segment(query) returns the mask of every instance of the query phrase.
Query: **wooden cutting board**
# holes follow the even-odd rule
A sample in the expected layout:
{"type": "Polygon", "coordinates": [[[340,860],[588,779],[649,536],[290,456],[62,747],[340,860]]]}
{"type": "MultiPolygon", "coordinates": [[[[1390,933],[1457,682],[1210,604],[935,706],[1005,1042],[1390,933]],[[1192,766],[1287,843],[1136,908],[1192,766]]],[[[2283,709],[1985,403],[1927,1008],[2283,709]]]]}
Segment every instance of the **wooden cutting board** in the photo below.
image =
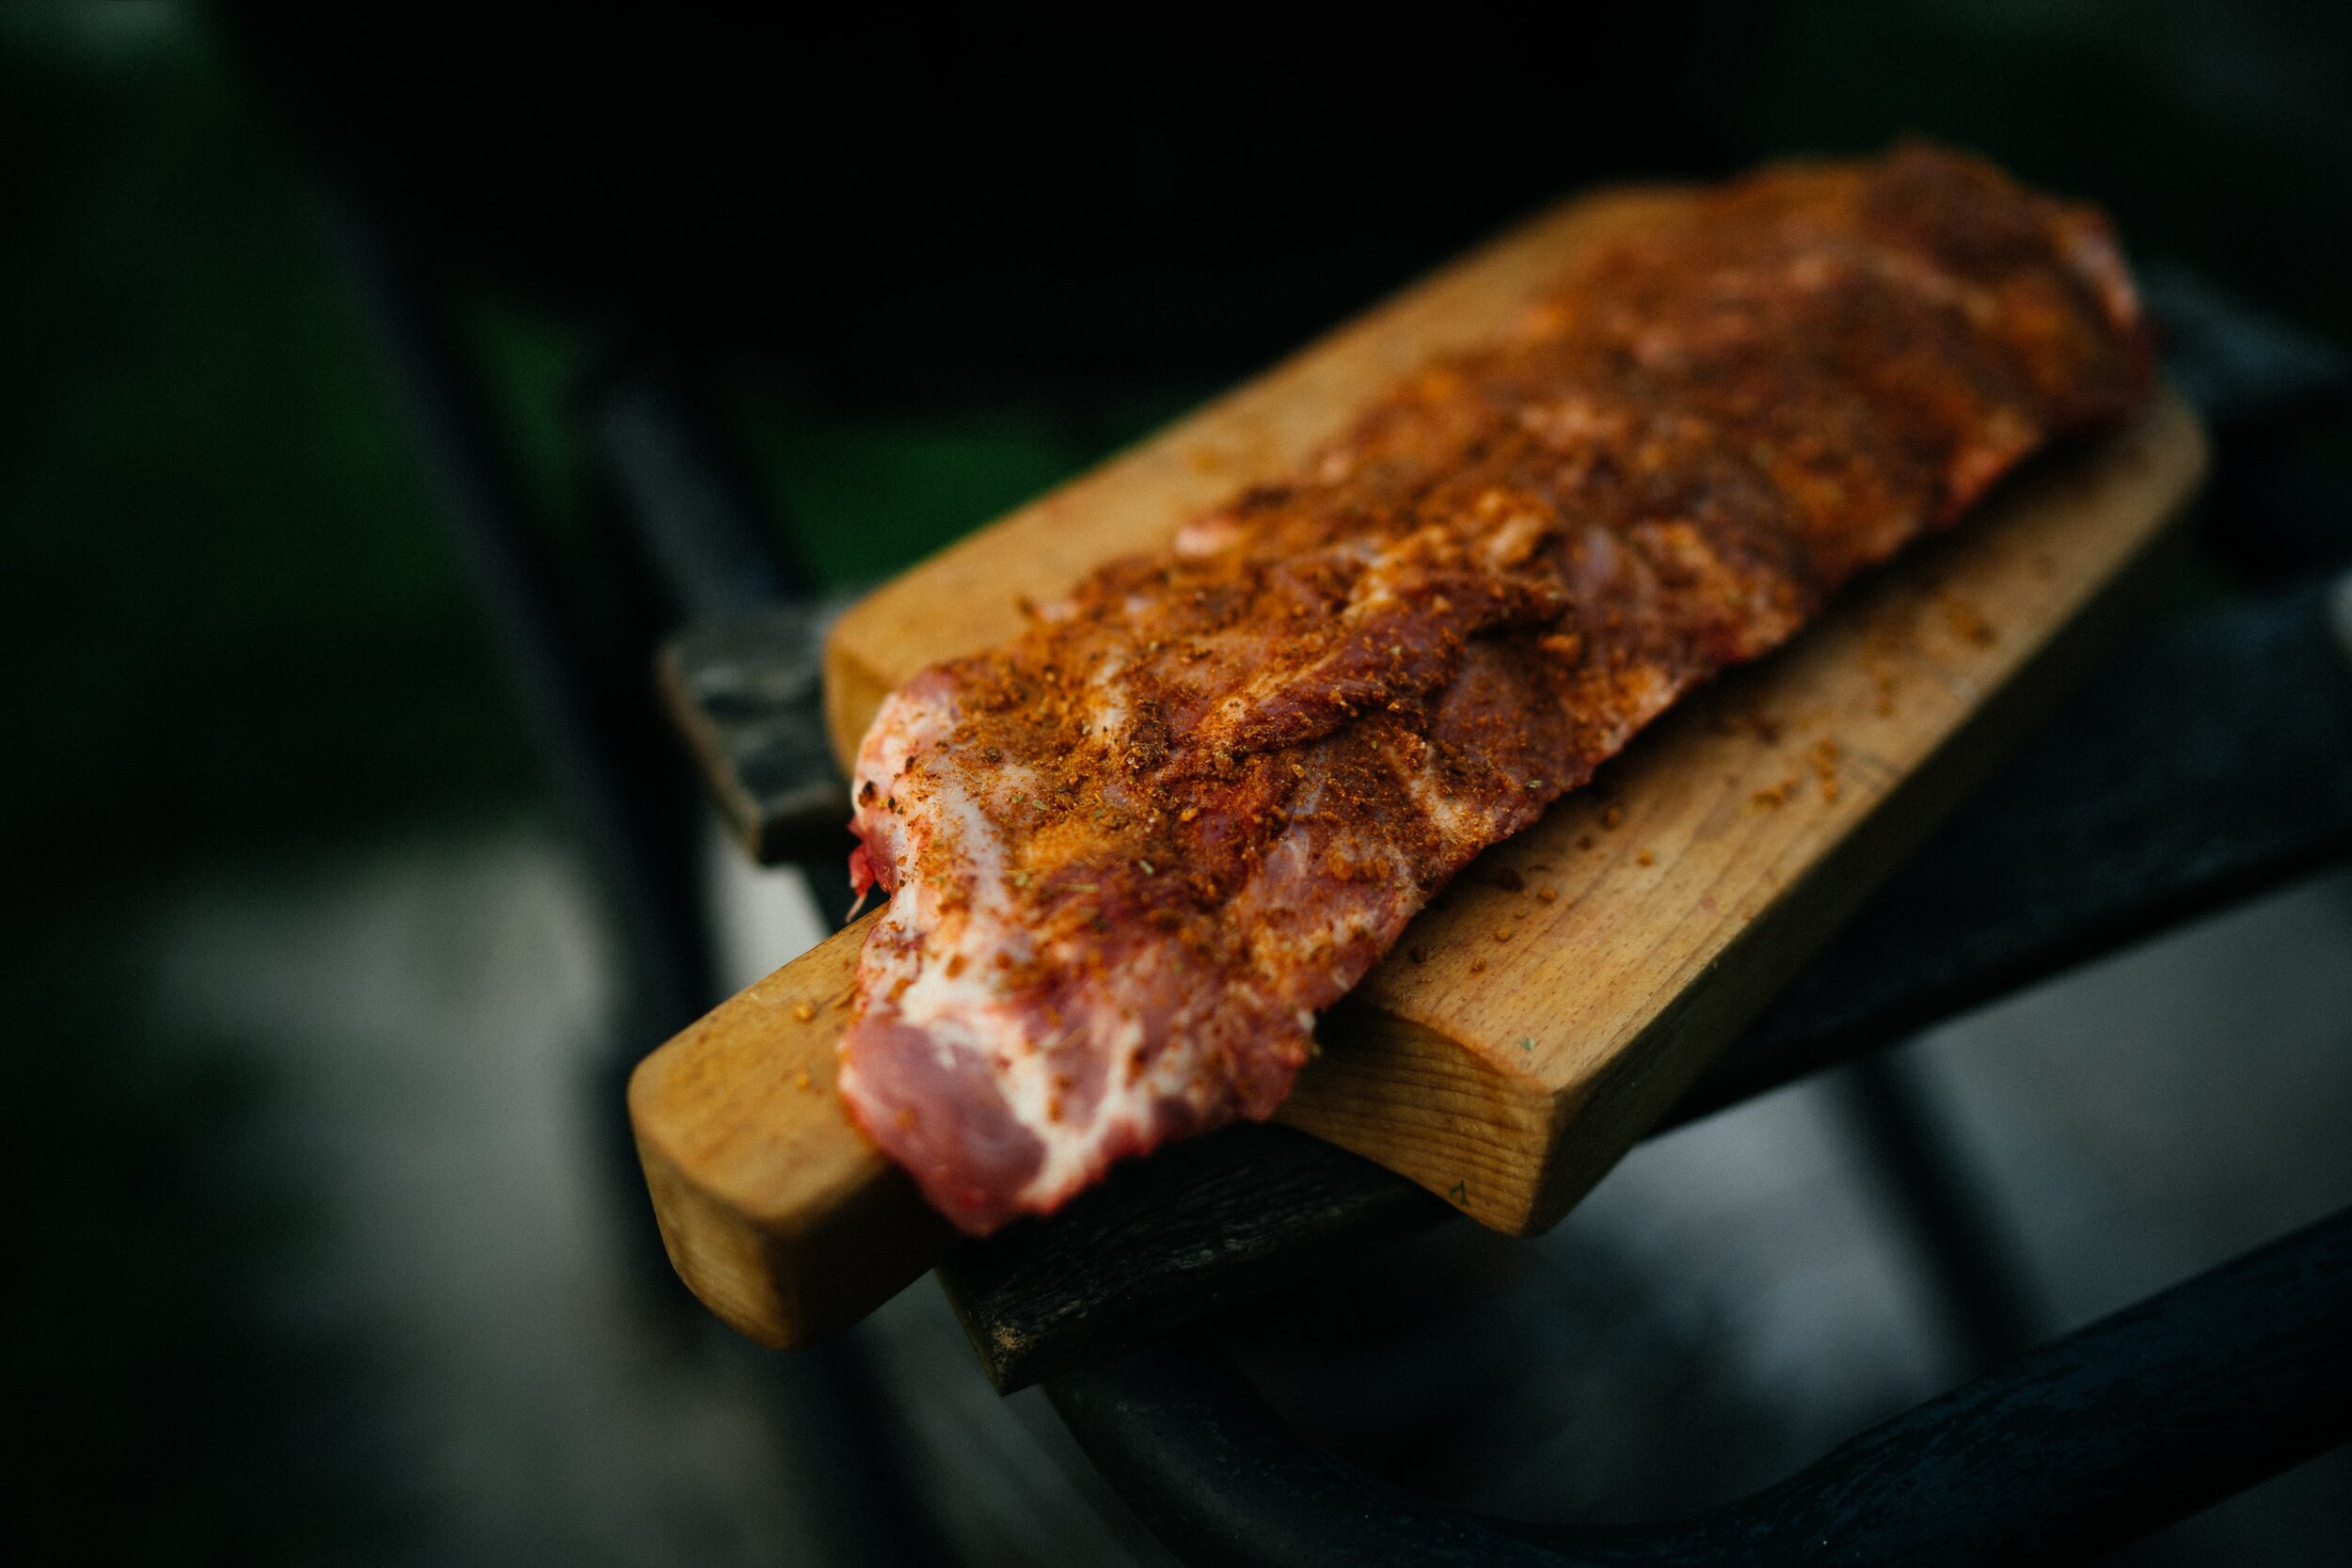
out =
{"type": "MultiPolygon", "coordinates": [[[[1470,867],[1319,1031],[1326,1048],[1303,1074],[1280,1118],[1414,1178],[1488,1227],[1523,1234],[1548,1227],[1600,1177],[2095,655],[2155,582],[2160,545],[2203,473],[2206,446],[2190,413],[2168,391],[2120,431],[2029,471],[1963,526],[1861,584],[1788,648],[1694,696],[1531,830],[1470,867]]],[[[1690,198],[1652,187],[1602,193],[1552,209],[1162,434],[917,566],[845,614],[827,647],[827,717],[845,768],[882,696],[927,663],[1004,641],[1020,628],[1015,597],[1049,598],[1110,556],[1160,545],[1179,523],[1248,483],[1287,473],[1386,384],[1430,356],[1491,337],[1581,249],[1659,218],[1690,198]]],[[[928,1267],[954,1239],[905,1179],[855,1132],[833,1090],[834,1046],[844,1027],[862,921],[726,1004],[647,1058],[630,1084],[630,1110],[664,1241],[684,1280],[723,1318],[763,1343],[799,1344],[850,1322],[928,1267]]]]}

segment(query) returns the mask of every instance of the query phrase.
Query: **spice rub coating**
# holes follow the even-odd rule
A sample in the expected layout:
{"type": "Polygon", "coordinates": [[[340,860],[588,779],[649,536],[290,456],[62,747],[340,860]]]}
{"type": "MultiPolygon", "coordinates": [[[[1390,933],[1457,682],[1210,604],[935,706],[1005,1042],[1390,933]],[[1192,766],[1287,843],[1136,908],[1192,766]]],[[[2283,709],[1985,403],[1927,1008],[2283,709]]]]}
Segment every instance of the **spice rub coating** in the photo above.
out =
{"type": "Polygon", "coordinates": [[[1911,146],[1873,162],[1771,168],[1701,197],[1681,215],[1581,259],[1502,342],[1433,363],[1388,391],[1304,469],[1186,524],[1167,550],[1106,564],[1001,649],[932,666],[886,701],[857,758],[854,877],[890,894],[864,952],[839,1085],[858,1123],[968,1232],[1054,1207],[1123,1156],[1278,1106],[1309,1053],[1312,1020],[1369,971],[1416,911],[1482,848],[1526,827],[1695,682],[1784,642],[1856,573],[1959,517],[2007,472],[2051,441],[2119,419],[2151,389],[2153,356],[2122,256],[2097,213],[2031,193],[1978,159],[1911,146]]]}

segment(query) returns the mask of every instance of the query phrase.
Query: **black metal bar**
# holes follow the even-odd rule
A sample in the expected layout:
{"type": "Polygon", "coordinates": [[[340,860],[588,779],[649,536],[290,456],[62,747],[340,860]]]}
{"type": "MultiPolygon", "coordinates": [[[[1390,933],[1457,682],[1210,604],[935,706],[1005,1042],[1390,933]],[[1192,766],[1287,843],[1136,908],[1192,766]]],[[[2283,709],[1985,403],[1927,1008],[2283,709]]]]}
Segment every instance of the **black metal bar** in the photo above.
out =
{"type": "Polygon", "coordinates": [[[850,903],[845,866],[852,843],[847,828],[851,807],[846,780],[834,756],[822,707],[822,644],[834,605],[793,604],[702,619],[667,639],[657,660],[661,690],[673,720],[693,752],[705,784],[749,857],[759,864],[798,862],[816,890],[840,883],[838,897],[819,897],[836,923],[850,903]]]}
{"type": "Polygon", "coordinates": [[[2201,613],[2145,635],[2053,718],[1783,993],[1668,1119],[1671,1126],[1864,1052],[2352,852],[2352,665],[2328,624],[2327,580],[2317,580],[2201,613]]]}
{"type": "Polygon", "coordinates": [[[640,542],[677,607],[689,620],[726,617],[811,596],[814,579],[783,531],[772,526],[747,461],[727,434],[700,381],[672,354],[638,344],[607,353],[575,391],[578,415],[602,474],[620,492],[640,542]]]}
{"type": "Polygon", "coordinates": [[[2043,1338],[2042,1318],[2026,1269],[1981,1182],[1977,1180],[1927,1088],[1917,1080],[1913,1064],[1892,1053],[1876,1053],[1855,1060],[1837,1080],[1849,1123],[1860,1136],[1871,1164],[1871,1190],[1893,1208],[1924,1275],[1933,1288],[1970,1373],[2001,1364],[2043,1338]]]}
{"type": "Polygon", "coordinates": [[[657,662],[661,694],[725,820],[755,862],[798,863],[827,919],[837,924],[851,903],[847,875],[849,795],[831,748],[822,710],[821,640],[838,605],[817,597],[813,575],[782,527],[699,378],[677,356],[639,345],[609,353],[575,391],[575,417],[597,477],[684,625],[664,641],[657,662]]]}
{"type": "MultiPolygon", "coordinates": [[[[607,354],[573,390],[576,435],[630,555],[652,568],[668,602],[651,607],[663,629],[686,623],[664,641],[652,672],[632,660],[634,673],[658,677],[671,715],[700,753],[705,781],[732,784],[742,800],[720,799],[762,862],[798,858],[825,916],[836,925],[847,907],[848,798],[825,739],[821,708],[820,639],[833,607],[815,599],[813,577],[767,503],[699,375],[681,358],[640,343],[607,354]]],[[[870,1337],[851,1332],[801,1356],[769,1365],[782,1416],[798,1435],[822,1497],[816,1511],[834,1557],[876,1565],[940,1561],[944,1552],[933,1517],[909,1487],[909,1473],[872,1363],[870,1337]]]]}
{"type": "Polygon", "coordinates": [[[1498,1564],[1902,1564],[1931,1568],[2077,1561],[2193,1513],[2352,1436],[2352,1211],[2347,1211],[2023,1356],[2004,1369],[1864,1433],[1794,1476],[1746,1499],[1693,1519],[1637,1527],[1543,1528],[1503,1521],[1426,1501],[1367,1476],[1294,1436],[1225,1359],[1196,1344],[1160,1349],[1054,1380],[1047,1392],[1082,1446],[1129,1504],[1188,1561],[1309,1568],[1322,1563],[1498,1564]]]}
{"type": "Polygon", "coordinates": [[[1109,1182],[1079,1195],[1048,1220],[1017,1227],[986,1243],[962,1246],[940,1267],[942,1279],[992,1380],[1006,1392],[1093,1358],[1111,1355],[1359,1251],[1454,1216],[1457,1211],[1407,1180],[1291,1128],[1244,1123],[1167,1149],[1118,1171],[1109,1182]]]}
{"type": "MultiPolygon", "coordinates": [[[[717,998],[697,864],[694,805],[651,699],[642,642],[615,657],[567,606],[543,523],[527,499],[439,284],[352,201],[327,197],[327,221],[422,453],[501,669],[568,830],[580,847],[613,936],[625,985],[622,1026],[590,1089],[595,1121],[610,1146],[616,1198],[639,1223],[623,1227],[658,1301],[677,1308],[673,1326],[699,1332],[707,1323],[675,1278],[650,1221],[624,1110],[626,1075],[645,1051],[698,1016],[717,998]]],[[[928,1517],[906,1491],[860,1345],[848,1338],[791,1365],[771,1364],[774,1413],[820,1457],[832,1559],[879,1567],[938,1560],[928,1517]]],[[[763,565],[705,483],[695,502],[670,511],[670,560],[698,594],[780,593],[797,582],[788,566],[763,565]]],[[[666,426],[639,442],[692,491],[701,451],[657,438],[691,436],[666,426]]],[[[678,404],[650,404],[666,419],[678,404]]]]}
{"type": "Polygon", "coordinates": [[[622,1050],[629,1060],[701,1013],[713,991],[695,888],[679,871],[678,857],[659,852],[668,824],[654,824],[632,743],[593,674],[602,661],[567,610],[542,525],[504,448],[476,366],[460,341],[439,283],[356,202],[331,190],[321,197],[330,235],[357,289],[368,326],[422,456],[506,683],[539,756],[565,825],[578,842],[613,929],[626,973],[631,1023],[622,1050]]]}

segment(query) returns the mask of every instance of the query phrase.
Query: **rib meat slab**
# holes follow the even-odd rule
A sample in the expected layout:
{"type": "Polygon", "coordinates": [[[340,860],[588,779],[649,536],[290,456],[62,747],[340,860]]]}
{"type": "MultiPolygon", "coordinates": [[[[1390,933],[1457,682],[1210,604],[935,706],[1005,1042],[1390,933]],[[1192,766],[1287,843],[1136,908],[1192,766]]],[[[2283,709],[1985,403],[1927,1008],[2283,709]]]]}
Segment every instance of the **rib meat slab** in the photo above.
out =
{"type": "Polygon", "coordinates": [[[1187,524],[1167,550],[1106,564],[1003,648],[929,668],[885,702],[857,758],[854,877],[890,895],[864,949],[839,1086],[859,1125],[967,1232],[1054,1207],[1123,1156],[1278,1106],[1309,1053],[1312,1020],[1367,973],[1416,911],[1481,849],[1524,828],[1697,681],[1783,643],[1856,573],[1951,522],[2038,448],[2124,414],[2151,388],[2153,358],[2127,271],[2100,215],[2025,190],[1979,160],[1911,147],[1874,162],[1771,168],[1698,198],[1685,214],[1584,258],[1502,342],[1432,364],[1387,392],[1305,469],[1187,524]]]}

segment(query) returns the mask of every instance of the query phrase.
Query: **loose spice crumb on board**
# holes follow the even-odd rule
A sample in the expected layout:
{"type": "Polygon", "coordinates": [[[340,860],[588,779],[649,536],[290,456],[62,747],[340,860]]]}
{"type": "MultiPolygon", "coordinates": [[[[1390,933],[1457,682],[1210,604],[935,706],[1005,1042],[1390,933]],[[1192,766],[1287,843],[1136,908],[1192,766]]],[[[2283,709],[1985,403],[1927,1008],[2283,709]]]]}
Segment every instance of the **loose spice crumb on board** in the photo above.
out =
{"type": "Polygon", "coordinates": [[[1840,797],[1839,768],[1842,756],[1842,748],[1835,738],[1823,738],[1816,744],[1811,754],[1818,784],[1822,799],[1826,803],[1835,804],[1840,797]]]}
{"type": "MultiPolygon", "coordinates": [[[[1699,725],[1661,736],[1617,769],[1627,823],[1649,844],[1673,844],[1660,882],[1628,904],[1593,878],[1597,804],[1573,804],[1530,832],[1514,863],[1561,862],[1569,879],[1553,904],[1459,879],[1395,963],[1375,972],[1349,1004],[1354,1021],[1415,1018],[1399,1049],[1341,1024],[1281,1117],[1422,1180],[1482,1222],[1510,1230],[1538,1227],[1602,1171],[1657,1107],[1590,1091],[1590,1083],[1627,1084],[1665,1099],[1708,1052],[1704,1030],[1650,1036],[1644,1020],[1674,991],[1655,984],[1660,965],[1759,986],[1754,956],[1787,950],[1744,945],[1786,885],[1810,894],[1772,931],[1836,921],[1810,902],[1824,881],[1798,877],[1862,811],[1889,811],[1972,707],[1958,692],[1919,678],[1917,703],[1887,721],[1869,716],[1871,691],[1911,682],[1913,653],[1874,669],[1855,653],[1885,611],[1883,592],[1843,627],[1834,619],[1759,675],[1759,686],[1810,694],[1776,701],[1776,711],[1839,714],[1839,774],[1850,776],[1867,759],[1868,790],[1849,790],[1825,810],[1716,816],[1679,803],[1703,780],[1708,800],[1738,804],[1787,776],[1740,771],[1772,752],[1714,752],[1728,741],[1699,725]],[[1532,1022],[1554,1022],[1569,979],[1585,1019],[1577,1040],[1522,1052],[1532,1022]],[[1528,914],[1521,942],[1463,943],[1508,907],[1528,914]],[[1452,1054],[1454,1038],[1479,1040],[1483,1029],[1509,1050],[1477,1064],[1452,1054]],[[1727,916],[1700,927],[1677,916],[1677,898],[1715,900],[1727,916]],[[1660,827],[1664,822],[1721,825],[1699,854],[1660,827]],[[1467,1154],[1500,1174],[1472,1193],[1456,1176],[1467,1154]],[[1655,949],[1661,934],[1707,937],[1707,952],[1655,949]],[[1446,1085],[1450,1113],[1434,1130],[1426,1112],[1432,1084],[1446,1085]],[[1611,1064],[1635,1058],[1643,1072],[1599,1078],[1611,1064]],[[1552,1130],[1541,1146],[1515,1141],[1529,1125],[1552,1130]],[[1538,922],[1575,922],[1570,946],[1538,922]]],[[[848,1125],[826,1071],[803,1089],[792,1069],[761,1092],[752,1066],[776,1048],[766,1037],[802,997],[821,997],[820,1026],[792,1032],[827,1053],[850,998],[846,970],[864,926],[834,940],[646,1059],[629,1097],[673,1254],[693,1290],[765,1343],[805,1342],[906,1284],[946,1246],[946,1230],[907,1189],[889,1221],[846,1230],[813,1223],[816,1196],[892,1190],[900,1178],[848,1125]]],[[[2113,463],[2099,458],[2111,496],[2097,508],[2035,513],[2029,488],[2010,526],[2047,537],[2057,574],[2023,574],[2044,598],[2005,614],[2002,641],[1963,656],[1989,664],[1982,691],[2002,689],[2002,671],[2026,667],[2059,626],[2139,559],[2202,462],[2195,427],[2175,405],[2119,438],[2113,463]]],[[[1998,603],[2008,588],[1970,594],[1998,603]]]]}
{"type": "MultiPolygon", "coordinates": [[[[1539,1073],[1541,1088],[1581,1107],[1566,1118],[1503,1114],[1492,1096],[1503,1092],[1460,1075],[1476,1070],[1438,1055],[1404,1055],[1405,1073],[1391,1082],[1378,1056],[1351,1036],[1333,1035],[1328,1052],[1303,1081],[1283,1117],[1417,1177],[1485,1223],[1520,1229],[1570,1196],[1573,1187],[1545,1187],[1538,1176],[1549,1161],[1572,1158],[1580,1170],[1605,1168],[1613,1143],[1629,1136],[1650,1112],[1645,1103],[1586,1096],[1585,1077],[1633,1052],[1640,1057],[1640,1071],[1610,1082],[1671,1085],[1708,1042],[1694,1033],[1658,1039],[1643,1033],[1639,1010],[1618,1015],[1618,996],[1676,1000],[1646,978],[1658,972],[1637,957],[1654,909],[1703,871],[1697,862],[1685,866],[1680,847],[1667,857],[1672,886],[1650,891],[1633,907],[1613,903],[1609,890],[1590,891],[1576,868],[1589,877],[1595,862],[1578,857],[1565,862],[1564,895],[1540,918],[1578,920],[1578,929],[1600,933],[1602,950],[1576,960],[1596,1022],[1589,1047],[1550,1053],[1528,1063],[1515,1048],[1511,1065],[1522,1073],[1539,1073]],[[1432,1137],[1413,1132],[1428,1117],[1391,1117],[1390,1096],[1425,1107],[1432,1061],[1445,1061],[1446,1083],[1462,1085],[1461,1109],[1432,1137]],[[1474,1149],[1481,1167],[1507,1172],[1473,1196],[1459,1177],[1465,1148],[1474,1149]],[[1514,1128],[1556,1128],[1559,1141],[1535,1148],[1511,1143],[1514,1128]],[[1614,980],[1597,993],[1589,978],[1596,962],[1614,980]]],[[[667,1225],[732,1227],[722,1236],[699,1228],[671,1237],[675,1255],[699,1294],[726,1306],[728,1320],[771,1342],[800,1342],[844,1320],[836,1316],[807,1316],[797,1291],[809,1279],[844,1282],[871,1271],[874,1301],[914,1277],[933,1259],[904,1240],[928,1217],[918,1205],[848,1231],[810,1226],[797,1210],[787,1221],[766,1187],[739,1182],[792,1180],[804,1165],[777,1166],[770,1179],[763,1150],[773,1146],[780,1130],[769,1120],[748,1116],[759,1078],[746,1067],[734,1095],[720,1097],[729,1062],[755,1063],[758,1030],[774,1028],[786,1014],[722,1010],[702,1033],[661,1048],[632,1091],[632,1108],[652,1171],[658,1157],[668,1173],[656,1194],[667,1225]],[[902,1243],[897,1263],[868,1262],[868,1253],[889,1241],[902,1243]],[[727,1272],[746,1265],[778,1272],[774,1283],[727,1272]],[[838,1240],[855,1243],[856,1257],[820,1252],[838,1240]],[[738,1040],[741,1057],[714,1057],[738,1040]],[[739,1138],[722,1130],[739,1122],[748,1129],[739,1138]]],[[[2002,505],[2028,546],[2018,551],[2017,579],[2036,586],[2022,601],[2008,579],[1981,588],[1966,563],[1948,574],[1951,581],[1970,584],[1972,601],[2001,606],[2001,635],[1991,650],[1962,643],[1963,668],[1992,670],[1980,689],[1998,690],[2003,680],[2042,682],[2037,651],[2122,573],[2191,486],[2202,464],[2201,444],[2192,422],[2175,403],[2153,410],[2139,425],[2081,460],[2096,479],[2061,503],[2044,504],[2030,487],[2002,505]]],[[[1003,535],[984,536],[928,570],[930,579],[967,598],[992,584],[1009,585],[1024,575],[1044,594],[1067,580],[1096,559],[1145,546],[1204,500],[1171,485],[1167,464],[1147,446],[1057,500],[1062,511],[1003,535]]],[[[1885,648],[1876,665],[1852,652],[1861,639],[1850,623],[1843,632],[1833,623],[1764,674],[1764,683],[1794,682],[1808,701],[1815,689],[1805,683],[1836,664],[1815,655],[1823,647],[1845,646],[1845,668],[1860,672],[1859,679],[1831,688],[1859,726],[1849,746],[1873,757],[1867,789],[1847,791],[1838,810],[1861,810],[1860,798],[1900,801],[1918,793],[1893,787],[1927,767],[1974,699],[1961,699],[1924,677],[1917,655],[1899,645],[1885,648]]],[[[1555,1006],[1558,987],[1544,977],[1546,946],[1529,923],[1525,939],[1500,949],[1486,942],[1466,963],[1464,937],[1473,936],[1490,911],[1465,887],[1446,920],[1424,926],[1408,961],[1376,973],[1351,1006],[1372,1020],[1397,1016],[1397,986],[1411,976],[1416,997],[1455,998],[1444,1007],[1415,1013],[1429,1052],[1440,1052],[1448,1035],[1502,1026],[1513,1005],[1555,1006]],[[1455,977],[1466,971],[1498,975],[1478,988],[1462,987],[1455,977]],[[1521,977],[1521,958],[1537,968],[1521,977]]],[[[889,603],[852,612],[854,624],[829,650],[829,666],[849,673],[829,678],[839,728],[853,745],[873,703],[909,673],[872,660],[903,658],[914,667],[1007,634],[999,626],[965,633],[961,646],[925,645],[947,623],[915,578],[890,590],[889,603]]],[[[1343,373],[1318,367],[1319,381],[1285,372],[1215,409],[1205,420],[1279,433],[1232,443],[1234,451],[1265,449],[1281,465],[1298,444],[1315,439],[1312,415],[1297,412],[1302,398],[1334,396],[1327,388],[1359,388],[1388,373],[1400,356],[1391,325],[1352,329],[1315,353],[1359,356],[1359,368],[1343,373]]],[[[833,1096],[820,1084],[818,1094],[794,1092],[803,1110],[776,1104],[790,1135],[841,1146],[840,1158],[866,1159],[866,1147],[847,1125],[833,1096]]],[[[1754,921],[1783,882],[1801,887],[1810,850],[1785,862],[1786,877],[1698,883],[1740,923],[1754,921]]],[[[1467,320],[1463,302],[1489,295],[1513,299],[1509,286],[1454,289],[1422,309],[1412,295],[1388,322],[1415,322],[1422,332],[1467,320]]],[[[1756,967],[1779,946],[1733,943],[1691,973],[1768,989],[1772,979],[1756,967]]],[[[1809,831],[1818,814],[1788,812],[1732,822],[1734,834],[1761,833],[1772,841],[1809,831]]],[[[824,984],[826,1030],[851,1002],[828,977],[824,984]]],[[[1255,478],[1250,463],[1240,459],[1215,482],[1220,491],[1255,478]]],[[[1740,785],[1718,794],[1736,808],[1756,785],[1752,775],[1741,775],[1740,785]]],[[[840,1186],[826,1191],[875,1193],[896,1177],[875,1169],[871,1188],[840,1186]]],[[[1563,814],[1564,822],[1591,826],[1598,813],[1588,806],[1563,814]]],[[[1625,783],[1628,803],[1646,800],[1651,784],[1625,783]]],[[[1705,863],[1719,876],[1721,856],[1740,841],[1709,850],[1705,863]]],[[[1873,590],[1863,609],[1884,606],[1892,595],[1873,590]]],[[[773,1091],[793,1089],[793,1076],[771,1076],[773,1091]]],[[[1693,962],[1689,955],[1660,954],[1657,964],[1693,962]]],[[[1801,917],[1793,911],[1784,922],[1775,908],[1774,930],[1785,930],[1801,917]]],[[[1644,805],[1636,831],[1649,834],[1654,820],[1644,805]]],[[[1661,736],[1658,755],[1673,754],[1679,741],[1661,736]]],[[[1893,830],[1875,840],[1882,846],[1901,842],[1904,832],[1893,830]]],[[[844,1283],[828,1299],[848,1306],[850,1288],[844,1283]]],[[[1587,832],[1578,848],[1597,847],[1587,832]]],[[[1736,935],[1736,923],[1725,919],[1721,928],[1736,935]]],[[[1534,1037],[1510,1029],[1502,1038],[1534,1037]]],[[[1971,730],[1971,748],[1985,743],[1971,730]]],[[[1569,847],[1554,840],[1555,855],[1569,847]]]]}
{"type": "MultiPolygon", "coordinates": [[[[1539,826],[1512,862],[1523,871],[1549,846],[1598,851],[1613,816],[1629,871],[1645,849],[1652,863],[1639,878],[1614,878],[1580,853],[1555,900],[1508,898],[1481,877],[1458,884],[1457,906],[1427,964],[1376,971],[1359,995],[1362,1005],[1506,1047],[1490,1059],[1546,1074],[1617,1058],[1615,1047],[1579,1040],[1575,1051],[1529,1053],[1518,1048],[1536,1007],[1555,1008],[1565,986],[1588,1017],[1596,990],[1631,992],[1651,975],[1637,932],[1649,921],[1698,917],[1689,927],[1734,956],[1760,951],[1748,941],[1767,928],[1786,934],[1780,900],[1820,901],[1826,884],[1804,874],[1856,822],[1885,810],[1924,765],[1916,737],[1960,721],[2053,633],[2032,596],[2056,592],[2027,566],[2026,551],[1987,546],[1981,566],[1963,532],[1938,557],[1946,591],[2001,610],[2002,634],[1988,645],[1918,637],[1918,626],[1941,631],[1938,601],[1897,574],[1860,597],[1845,626],[1746,677],[1729,704],[1737,733],[1725,736],[1706,718],[1686,724],[1657,751],[1629,752],[1581,811],[1570,803],[1557,831],[1539,826]],[[1519,917],[1516,941],[1471,956],[1459,945],[1507,911],[1519,917]],[[1906,693],[1900,713],[1883,721],[1867,716],[1881,691],[1906,693]],[[1799,664],[1825,673],[1820,685],[1796,673],[1799,664]]],[[[1331,1079],[1328,1109],[1302,1102],[1325,1095],[1325,1080],[1307,1081],[1281,1117],[1386,1161],[1404,1158],[1402,1146],[1425,1141],[1454,1164],[1457,1139],[1389,1136],[1355,1107],[1370,1091],[1331,1079]]],[[[2071,592],[2090,595],[2083,558],[2112,546],[2111,567],[2160,562],[2154,516],[2109,513],[2106,546],[2069,532],[2078,520],[2054,509],[2041,536],[2064,539],[2071,592]]],[[[1482,1218],[1520,1200],[1488,1179],[1472,1205],[1482,1218]]],[[[2115,592],[2123,603],[2158,579],[2149,564],[2115,592]]],[[[2122,459],[2109,471],[2112,484],[2161,470],[2122,459]]],[[[2192,462],[2149,491],[2179,498],[2192,462]]],[[[1537,1212],[1556,1199],[1536,1190],[1526,1199],[1537,1212]]]]}
{"type": "Polygon", "coordinates": [[[1955,636],[1979,647],[1991,647],[1997,640],[1997,632],[1981,610],[1966,599],[1947,592],[1939,596],[1947,626],[1955,636]]]}

